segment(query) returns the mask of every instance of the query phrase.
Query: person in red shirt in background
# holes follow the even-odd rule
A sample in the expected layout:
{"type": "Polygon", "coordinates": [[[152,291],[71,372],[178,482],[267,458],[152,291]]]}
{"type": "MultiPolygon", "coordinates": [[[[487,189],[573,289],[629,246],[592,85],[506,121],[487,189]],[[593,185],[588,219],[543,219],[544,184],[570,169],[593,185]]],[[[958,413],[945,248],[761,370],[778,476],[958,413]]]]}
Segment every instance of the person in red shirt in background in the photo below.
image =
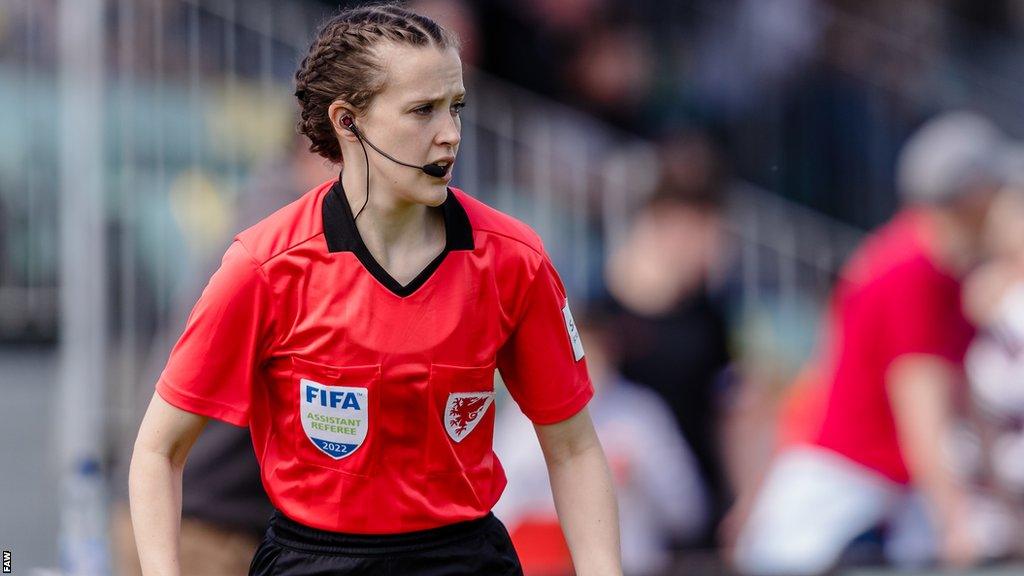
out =
{"type": "Polygon", "coordinates": [[[898,164],[898,186],[905,207],[865,241],[842,272],[830,302],[824,337],[815,365],[809,372],[824,389],[819,423],[806,434],[807,441],[782,449],[773,461],[737,540],[732,560],[744,574],[817,574],[832,568],[849,542],[903,508],[914,489],[925,497],[940,559],[945,565],[966,566],[978,558],[978,544],[970,530],[970,509],[966,494],[945,464],[940,441],[947,433],[962,378],[963,357],[975,330],[961,310],[961,278],[983,257],[982,239],[989,208],[1006,175],[1004,137],[988,120],[968,112],[950,112],[928,122],[904,145],[898,164]]]}

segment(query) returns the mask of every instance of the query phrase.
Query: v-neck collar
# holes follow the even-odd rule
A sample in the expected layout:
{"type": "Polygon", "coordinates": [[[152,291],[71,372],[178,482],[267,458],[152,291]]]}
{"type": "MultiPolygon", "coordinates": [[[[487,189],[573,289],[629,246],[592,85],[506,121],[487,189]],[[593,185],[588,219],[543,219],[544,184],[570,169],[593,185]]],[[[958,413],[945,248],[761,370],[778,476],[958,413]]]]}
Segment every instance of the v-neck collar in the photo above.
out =
{"type": "Polygon", "coordinates": [[[415,278],[405,285],[400,284],[375,260],[359,234],[352,211],[339,178],[332,188],[325,196],[322,206],[323,227],[326,241],[329,252],[353,252],[368,272],[390,291],[401,297],[409,296],[427,281],[451,251],[474,250],[472,228],[466,213],[453,191],[449,187],[446,199],[439,208],[442,210],[445,227],[445,248],[415,278]]]}

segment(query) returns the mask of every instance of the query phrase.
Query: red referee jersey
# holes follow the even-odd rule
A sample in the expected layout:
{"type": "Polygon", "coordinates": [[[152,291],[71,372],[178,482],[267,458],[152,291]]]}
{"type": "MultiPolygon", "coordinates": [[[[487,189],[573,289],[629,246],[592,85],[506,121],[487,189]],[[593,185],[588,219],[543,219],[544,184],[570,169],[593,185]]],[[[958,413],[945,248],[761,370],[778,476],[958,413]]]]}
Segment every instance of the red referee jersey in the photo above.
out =
{"type": "Polygon", "coordinates": [[[533,423],[546,424],[564,420],[581,410],[594,394],[563,287],[536,234],[527,226],[453,188],[442,206],[446,232],[446,249],[406,287],[399,284],[374,260],[359,236],[340,182],[330,180],[236,237],[197,303],[156,387],[162,398],[181,409],[250,428],[266,491],[277,509],[303,524],[331,531],[384,534],[426,529],[486,515],[505,487],[505,474],[492,450],[494,373],[497,368],[513,398],[533,423]]]}

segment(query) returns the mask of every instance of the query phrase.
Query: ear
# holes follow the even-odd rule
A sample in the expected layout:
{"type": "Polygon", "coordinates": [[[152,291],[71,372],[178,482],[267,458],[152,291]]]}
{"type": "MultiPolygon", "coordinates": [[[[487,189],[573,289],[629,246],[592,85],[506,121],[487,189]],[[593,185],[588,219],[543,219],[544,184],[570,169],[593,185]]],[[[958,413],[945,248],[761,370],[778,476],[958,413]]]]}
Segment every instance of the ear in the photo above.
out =
{"type": "Polygon", "coordinates": [[[347,102],[343,100],[336,100],[330,104],[328,111],[328,115],[331,120],[333,128],[337,137],[341,140],[357,141],[356,135],[350,130],[345,127],[341,120],[346,116],[350,116],[354,121],[357,117],[352,106],[347,102]]]}

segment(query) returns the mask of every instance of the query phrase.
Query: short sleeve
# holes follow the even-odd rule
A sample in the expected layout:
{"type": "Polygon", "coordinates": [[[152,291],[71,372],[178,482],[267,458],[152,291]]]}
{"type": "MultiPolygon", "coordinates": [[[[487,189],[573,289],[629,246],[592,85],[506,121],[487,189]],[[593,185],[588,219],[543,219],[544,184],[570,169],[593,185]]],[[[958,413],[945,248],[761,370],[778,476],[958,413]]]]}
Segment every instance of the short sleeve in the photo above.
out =
{"type": "Polygon", "coordinates": [[[498,353],[497,364],[503,380],[513,398],[527,417],[536,424],[550,424],[559,422],[573,416],[585,406],[593,395],[593,388],[588,374],[582,345],[569,308],[563,285],[546,254],[528,287],[519,321],[498,353]]]}
{"type": "Polygon", "coordinates": [[[885,357],[886,365],[903,355],[918,354],[937,356],[955,363],[962,361],[969,328],[960,310],[959,290],[956,282],[923,265],[914,265],[889,280],[880,295],[887,299],[887,305],[879,308],[885,311],[883,338],[887,344],[885,357]]]}
{"type": "Polygon", "coordinates": [[[183,333],[171,352],[168,362],[156,386],[157,392],[169,403],[184,410],[240,426],[247,426],[249,421],[252,384],[268,338],[271,313],[269,285],[262,271],[242,244],[236,240],[225,253],[220,267],[211,278],[191,313],[183,333]]]}

